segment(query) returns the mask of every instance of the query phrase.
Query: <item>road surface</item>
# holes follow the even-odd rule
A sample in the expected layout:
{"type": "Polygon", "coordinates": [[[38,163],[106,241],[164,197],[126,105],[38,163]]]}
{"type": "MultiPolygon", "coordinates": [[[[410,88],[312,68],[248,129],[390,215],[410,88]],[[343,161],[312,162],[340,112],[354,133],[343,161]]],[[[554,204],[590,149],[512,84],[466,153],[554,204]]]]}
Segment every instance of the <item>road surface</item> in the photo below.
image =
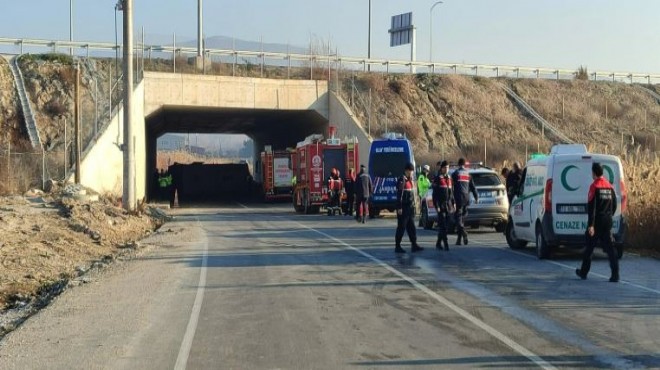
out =
{"type": "Polygon", "coordinates": [[[385,217],[362,225],[347,217],[295,215],[288,206],[236,205],[176,210],[176,219],[144,242],[157,246],[137,260],[117,264],[84,285],[71,289],[0,342],[0,369],[373,369],[477,368],[522,369],[660,368],[660,262],[627,254],[621,264],[622,283],[608,283],[609,267],[602,253],[595,262],[588,280],[582,282],[573,274],[580,257],[574,252],[565,252],[551,261],[537,261],[532,249],[514,252],[506,246],[503,236],[488,230],[471,231],[470,246],[453,246],[449,252],[434,250],[435,232],[419,230],[423,253],[396,256],[393,252],[394,219],[385,217]]]}

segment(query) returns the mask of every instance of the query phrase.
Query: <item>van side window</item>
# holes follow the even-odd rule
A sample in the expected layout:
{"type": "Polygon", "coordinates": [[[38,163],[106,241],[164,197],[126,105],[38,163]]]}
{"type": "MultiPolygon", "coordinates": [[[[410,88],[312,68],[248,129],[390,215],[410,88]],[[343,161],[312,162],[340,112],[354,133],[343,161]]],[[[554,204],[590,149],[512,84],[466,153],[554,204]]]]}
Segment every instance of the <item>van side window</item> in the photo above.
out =
{"type": "Polygon", "coordinates": [[[527,168],[525,168],[522,173],[522,175],[518,190],[518,195],[521,196],[524,194],[524,190],[526,181],[527,168]]]}

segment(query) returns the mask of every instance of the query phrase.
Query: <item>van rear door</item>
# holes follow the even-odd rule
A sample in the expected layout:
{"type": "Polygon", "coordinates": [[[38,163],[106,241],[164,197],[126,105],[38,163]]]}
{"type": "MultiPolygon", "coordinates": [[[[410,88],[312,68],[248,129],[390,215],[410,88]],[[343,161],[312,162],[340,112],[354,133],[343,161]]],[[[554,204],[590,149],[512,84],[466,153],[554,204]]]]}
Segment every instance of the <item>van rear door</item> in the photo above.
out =
{"type": "MultiPolygon", "coordinates": [[[[605,171],[605,177],[615,186],[615,190],[619,199],[620,189],[619,182],[621,169],[617,157],[586,153],[584,154],[558,155],[554,157],[553,174],[552,202],[553,224],[553,229],[556,235],[584,235],[587,228],[588,218],[587,214],[588,190],[593,181],[591,167],[595,161],[603,164],[605,171]]],[[[613,227],[613,233],[618,232],[620,215],[620,204],[618,204],[613,227]]]]}

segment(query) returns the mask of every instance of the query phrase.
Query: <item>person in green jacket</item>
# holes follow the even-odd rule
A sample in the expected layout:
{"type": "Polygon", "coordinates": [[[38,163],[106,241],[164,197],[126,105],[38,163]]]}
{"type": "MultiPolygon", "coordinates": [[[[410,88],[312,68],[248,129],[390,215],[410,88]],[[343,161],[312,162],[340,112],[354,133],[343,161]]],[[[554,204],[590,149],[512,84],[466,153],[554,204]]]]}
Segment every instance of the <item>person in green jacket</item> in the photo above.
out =
{"type": "MultiPolygon", "coordinates": [[[[426,193],[427,193],[431,186],[431,180],[429,179],[430,167],[429,165],[424,165],[420,174],[417,179],[417,188],[420,201],[419,203],[420,207],[424,204],[425,200],[426,193]]],[[[422,227],[422,221],[420,216],[419,226],[422,227]]]]}

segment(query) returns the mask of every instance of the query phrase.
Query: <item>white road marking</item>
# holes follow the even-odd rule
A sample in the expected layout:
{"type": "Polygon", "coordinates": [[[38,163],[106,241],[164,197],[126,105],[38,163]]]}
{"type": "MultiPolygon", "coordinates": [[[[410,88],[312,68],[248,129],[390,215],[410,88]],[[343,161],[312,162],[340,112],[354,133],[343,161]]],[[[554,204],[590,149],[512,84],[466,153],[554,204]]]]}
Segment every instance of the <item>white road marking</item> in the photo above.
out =
{"type": "Polygon", "coordinates": [[[238,205],[245,209],[249,209],[250,208],[245,205],[239,202],[236,202],[238,205]]]}
{"type": "Polygon", "coordinates": [[[182,370],[186,369],[188,359],[198,323],[203,301],[207,275],[208,253],[208,240],[205,236],[204,243],[204,249],[203,253],[198,286],[194,303],[192,309],[191,314],[177,358],[174,368],[176,370],[182,370]]]}
{"type": "Polygon", "coordinates": [[[302,227],[314,232],[338,243],[349,249],[354,251],[370,260],[411,284],[411,285],[450,309],[486,332],[521,355],[525,357],[543,369],[557,369],[553,365],[549,363],[542,358],[516,342],[512,339],[450,301],[427,287],[413,278],[405,274],[381,260],[366,252],[330,235],[303,224],[299,222],[293,221],[302,227]]]}

